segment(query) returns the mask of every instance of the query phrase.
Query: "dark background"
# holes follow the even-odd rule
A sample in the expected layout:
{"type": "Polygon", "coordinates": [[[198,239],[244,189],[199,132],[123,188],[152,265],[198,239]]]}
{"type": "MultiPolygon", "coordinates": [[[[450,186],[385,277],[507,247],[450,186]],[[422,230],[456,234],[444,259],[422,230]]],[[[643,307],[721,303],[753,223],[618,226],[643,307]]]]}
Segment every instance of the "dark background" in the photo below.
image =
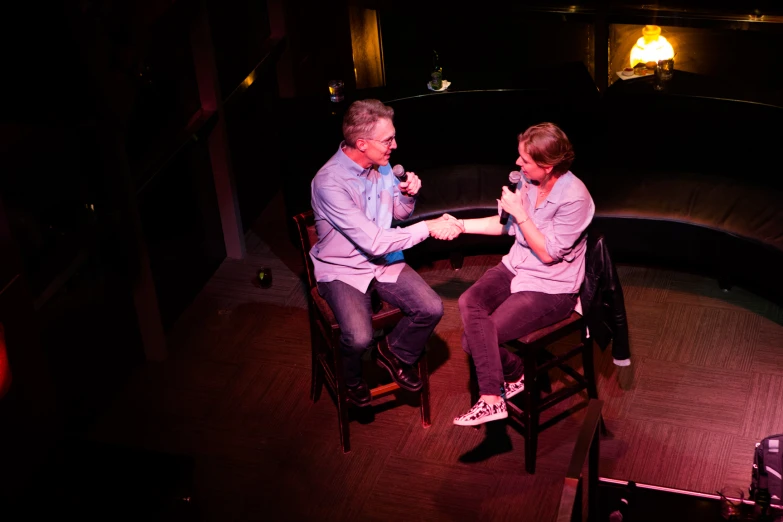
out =
{"type": "MultiPolygon", "coordinates": [[[[189,33],[198,2],[189,0],[69,0],[55,3],[14,3],[3,7],[3,105],[0,116],[0,319],[7,326],[15,383],[10,395],[0,401],[0,423],[12,422],[16,430],[3,430],[1,452],[13,447],[20,463],[53,442],[66,430],[77,430],[97,414],[143,357],[130,289],[138,270],[139,246],[132,241],[134,224],[141,225],[164,325],[168,330],[226,256],[206,141],[215,119],[192,130],[200,105],[189,33]]],[[[338,145],[341,108],[329,104],[326,83],[337,76],[346,82],[347,100],[374,95],[386,100],[425,94],[433,49],[438,50],[445,77],[456,90],[522,89],[556,79],[564,68],[581,63],[599,92],[616,80],[613,72],[646,23],[658,23],[683,51],[674,68],[706,77],[730,96],[754,102],[777,103],[783,83],[779,57],[783,10],[777,2],[699,1],[638,5],[621,2],[584,2],[570,6],[547,3],[500,1],[457,7],[453,4],[398,1],[309,2],[248,0],[206,1],[243,226],[248,231],[271,199],[285,187],[289,214],[302,209],[301,187],[338,145]],[[376,9],[381,27],[386,87],[356,91],[347,11],[352,7],[376,9]],[[608,58],[596,53],[596,33],[610,39],[608,58]],[[242,85],[249,73],[255,73],[250,86],[242,85]]],[[[753,139],[754,121],[736,121],[745,138],[753,139]]],[[[692,137],[679,128],[677,144],[685,151],[692,137]]],[[[444,106],[444,122],[433,122],[433,129],[456,116],[444,106]]],[[[759,155],[771,154],[770,144],[762,140],[759,155]]],[[[629,114],[644,114],[650,107],[630,107],[629,114]]],[[[410,160],[435,163],[437,158],[418,157],[410,160]]]]}

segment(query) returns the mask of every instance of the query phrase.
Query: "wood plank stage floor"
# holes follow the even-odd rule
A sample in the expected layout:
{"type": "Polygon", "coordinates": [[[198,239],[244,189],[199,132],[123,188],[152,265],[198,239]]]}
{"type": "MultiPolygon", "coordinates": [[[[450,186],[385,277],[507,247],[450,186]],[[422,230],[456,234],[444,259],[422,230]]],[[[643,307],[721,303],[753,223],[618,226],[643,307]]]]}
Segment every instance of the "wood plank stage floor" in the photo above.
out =
{"type": "MultiPolygon", "coordinates": [[[[285,232],[288,220],[277,197],[248,235],[248,257],[241,261],[226,260],[170,333],[170,359],[141,367],[114,405],[90,430],[96,440],[194,457],[194,504],[200,520],[338,520],[342,521],[401,520],[540,520],[552,520],[583,410],[547,430],[540,437],[536,475],[524,472],[524,438],[509,428],[513,450],[470,465],[459,458],[483,442],[485,430],[455,427],[450,420],[469,407],[467,358],[459,346],[462,329],[457,307],[457,296],[500,258],[494,255],[468,258],[462,271],[452,271],[444,261],[419,269],[444,300],[446,312],[430,345],[433,425],[423,430],[415,400],[403,394],[376,408],[373,419],[357,419],[351,425],[353,452],[340,452],[335,406],[326,392],[317,404],[309,401],[310,339],[300,258],[285,232]],[[248,283],[259,264],[273,267],[274,286],[264,291],[248,283]]],[[[780,308],[740,288],[724,294],[711,279],[671,271],[620,265],[629,321],[633,364],[626,369],[613,366],[610,354],[596,349],[599,390],[610,435],[602,440],[601,476],[709,492],[730,484],[748,489],[754,443],[765,435],[783,432],[783,313],[780,308]]]]}

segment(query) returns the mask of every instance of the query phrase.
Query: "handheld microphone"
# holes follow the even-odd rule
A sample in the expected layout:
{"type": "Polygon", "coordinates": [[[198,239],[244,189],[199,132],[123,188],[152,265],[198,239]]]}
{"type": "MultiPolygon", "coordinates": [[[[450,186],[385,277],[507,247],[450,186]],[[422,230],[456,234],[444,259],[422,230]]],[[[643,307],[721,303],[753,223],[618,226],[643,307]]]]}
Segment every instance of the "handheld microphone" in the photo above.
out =
{"type": "MultiPolygon", "coordinates": [[[[407,174],[404,169],[404,168],[401,164],[397,164],[393,167],[392,171],[395,177],[401,182],[406,182],[408,178],[407,174]]],[[[408,195],[406,191],[402,191],[403,195],[408,195]]]]}
{"type": "Polygon", "coordinates": [[[402,182],[406,182],[407,180],[407,175],[402,165],[398,164],[393,167],[392,171],[394,175],[398,180],[402,182]]]}
{"type": "MultiPolygon", "coordinates": [[[[509,175],[509,183],[508,188],[513,192],[515,192],[518,183],[522,177],[521,172],[517,171],[512,171],[509,175]]],[[[503,210],[500,217],[500,224],[506,225],[509,217],[509,213],[503,210]]]]}

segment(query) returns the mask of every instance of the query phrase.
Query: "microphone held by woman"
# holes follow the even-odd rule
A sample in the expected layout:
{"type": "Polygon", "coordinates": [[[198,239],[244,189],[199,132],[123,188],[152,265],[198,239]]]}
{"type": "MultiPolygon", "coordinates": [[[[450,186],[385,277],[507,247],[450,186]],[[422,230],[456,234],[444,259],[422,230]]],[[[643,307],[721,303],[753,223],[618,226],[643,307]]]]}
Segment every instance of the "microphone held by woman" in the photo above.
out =
{"type": "MultiPolygon", "coordinates": [[[[515,192],[517,185],[520,180],[522,176],[520,171],[512,171],[509,175],[509,189],[513,192],[515,192]]],[[[500,224],[506,225],[509,217],[509,213],[503,210],[500,217],[500,224]]]]}

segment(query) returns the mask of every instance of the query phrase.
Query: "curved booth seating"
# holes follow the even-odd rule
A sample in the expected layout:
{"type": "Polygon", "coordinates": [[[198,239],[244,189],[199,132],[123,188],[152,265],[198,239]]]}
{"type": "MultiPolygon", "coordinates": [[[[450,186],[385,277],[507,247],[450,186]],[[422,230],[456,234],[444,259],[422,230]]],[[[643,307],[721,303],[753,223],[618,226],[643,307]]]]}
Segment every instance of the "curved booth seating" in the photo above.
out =
{"type": "MultiPolygon", "coordinates": [[[[664,266],[697,272],[717,278],[722,288],[728,289],[735,283],[776,301],[783,295],[783,285],[775,275],[783,259],[783,190],[746,184],[739,179],[729,179],[697,173],[669,173],[637,171],[632,176],[586,180],[596,205],[596,213],[591,227],[600,230],[612,245],[615,256],[618,261],[664,266]]],[[[446,212],[462,219],[497,215],[497,199],[508,176],[508,167],[495,165],[455,165],[420,171],[419,175],[429,185],[443,186],[438,190],[422,191],[414,214],[400,226],[438,216],[446,212]]],[[[510,236],[488,236],[464,235],[450,242],[427,241],[413,248],[407,255],[413,259],[451,256],[456,264],[461,255],[507,252],[513,240],[510,236]]]]}
{"type": "MultiPolygon", "coordinates": [[[[574,145],[577,158],[571,170],[587,184],[597,207],[592,227],[601,231],[612,246],[615,261],[663,266],[715,277],[725,290],[736,283],[776,302],[783,302],[783,279],[774,275],[783,262],[783,178],[776,154],[782,143],[781,107],[734,100],[655,94],[629,94],[610,90],[601,100],[579,96],[579,107],[547,105],[558,98],[557,93],[543,94],[530,112],[525,108],[532,100],[532,92],[474,93],[460,99],[421,99],[412,107],[409,100],[390,102],[399,116],[398,133],[405,141],[396,157],[409,150],[406,169],[416,171],[424,182],[414,214],[401,225],[449,213],[461,218],[497,215],[497,200],[514,166],[517,134],[535,122],[552,121],[563,127],[574,145]],[[427,126],[429,104],[440,115],[447,104],[455,114],[439,131],[436,142],[411,130],[427,126]],[[615,123],[640,103],[653,118],[638,127],[615,123]],[[497,124],[477,126],[474,119],[483,114],[497,124]],[[508,111],[498,112],[498,103],[510,107],[508,111]],[[461,126],[457,114],[469,115],[461,126]],[[414,157],[426,150],[427,157],[414,157]]],[[[451,242],[426,241],[410,251],[411,261],[441,255],[458,261],[461,254],[508,251],[512,237],[463,236],[451,242]]]]}
{"type": "Polygon", "coordinates": [[[727,289],[736,283],[777,302],[783,301],[783,281],[775,275],[783,259],[783,179],[776,154],[783,142],[781,100],[767,97],[771,103],[758,103],[732,98],[731,94],[742,95],[742,90],[726,88],[697,75],[677,71],[670,89],[660,94],[644,84],[611,86],[602,100],[602,112],[605,122],[603,158],[595,176],[588,184],[596,202],[597,214],[594,223],[603,230],[613,246],[626,261],[659,264],[695,271],[718,278],[721,288],[727,289]],[[634,118],[636,125],[628,125],[628,113],[637,113],[641,106],[645,118],[634,118]]]}

